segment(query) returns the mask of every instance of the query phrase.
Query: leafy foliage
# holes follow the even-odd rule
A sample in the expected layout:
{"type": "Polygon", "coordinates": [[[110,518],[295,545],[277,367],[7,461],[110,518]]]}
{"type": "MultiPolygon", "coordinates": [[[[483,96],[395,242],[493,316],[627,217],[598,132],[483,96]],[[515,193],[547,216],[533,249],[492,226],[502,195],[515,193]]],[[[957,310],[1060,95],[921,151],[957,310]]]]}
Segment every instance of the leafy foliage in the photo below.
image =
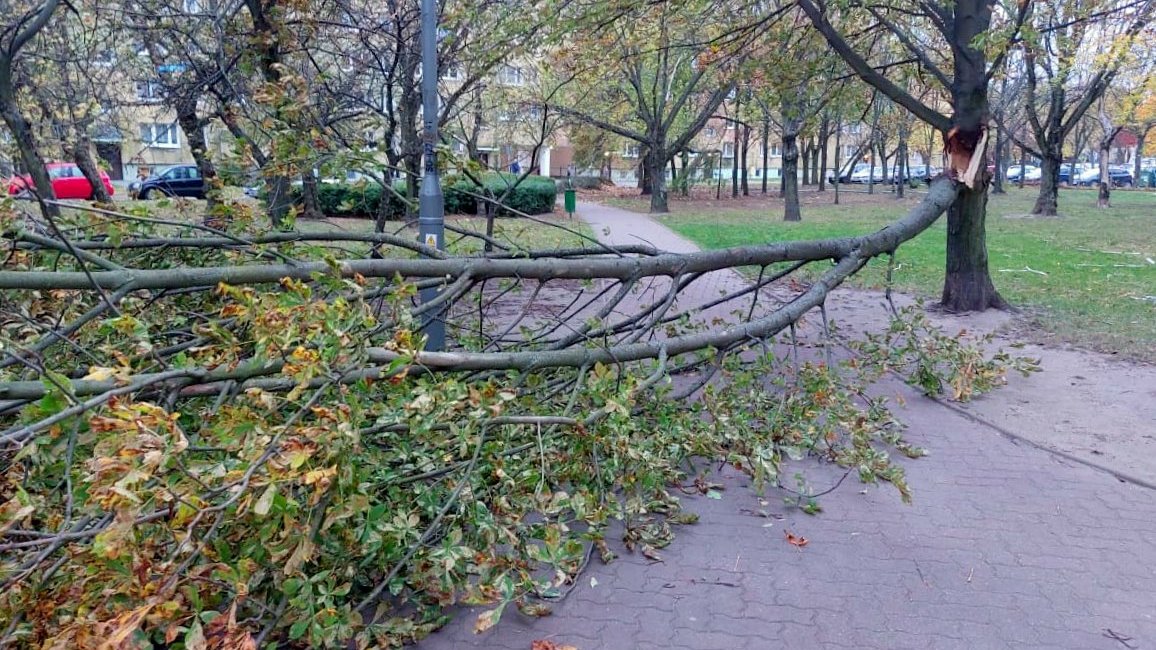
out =
{"type": "MultiPolygon", "coordinates": [[[[505,197],[497,213],[507,216],[515,214],[512,210],[532,215],[552,213],[556,201],[557,187],[554,181],[546,177],[531,176],[520,181],[508,174],[487,174],[481,180],[483,185],[479,188],[471,179],[460,176],[451,176],[444,182],[445,210],[447,214],[475,214],[480,196],[505,197]]],[[[359,182],[355,183],[322,183],[317,186],[318,203],[322,213],[330,217],[382,217],[387,220],[404,220],[407,210],[405,181],[394,182],[392,191],[387,191],[378,183],[359,182]]],[[[294,201],[301,202],[300,187],[294,188],[294,201]]]]}
{"type": "MultiPolygon", "coordinates": [[[[30,404],[0,402],[0,616],[20,647],[65,648],[129,647],[232,648],[393,647],[417,639],[444,623],[449,605],[489,605],[476,627],[484,631],[513,606],[530,615],[545,615],[596,553],[602,561],[614,560],[606,532],[619,521],[626,549],[653,557],[695,516],[682,510],[677,494],[687,483],[710,497],[709,477],[694,470],[695,459],[723,460],[751,473],[762,488],[780,490],[795,508],[818,514],[822,491],[806,480],[807,458],[836,463],[866,482],[890,482],[905,500],[912,496],[892,453],[918,457],[884,404],[866,390],[886,369],[911,370],[891,349],[905,341],[920,354],[916,375],[976,364],[969,389],[988,388],[1010,360],[989,360],[926,325],[897,325],[894,338],[874,341],[856,359],[834,363],[739,348],[721,357],[704,350],[683,369],[718,362],[722,373],[697,402],[671,399],[684,374],[668,360],[503,372],[433,371],[413,362],[424,341],[411,305],[415,285],[317,272],[309,281],[285,279],[273,287],[219,285],[210,289],[178,292],[126,290],[112,310],[98,291],[4,291],[0,333],[7,356],[0,365],[0,389],[32,385],[44,395],[30,404]],[[81,322],[63,345],[43,335],[61,322],[81,322]],[[382,346],[398,355],[389,365],[376,365],[370,346],[382,346]],[[108,388],[93,399],[79,389],[96,383],[108,388]]],[[[292,241],[263,247],[195,246],[128,246],[184,227],[138,215],[115,220],[69,214],[57,224],[80,242],[126,246],[101,249],[101,263],[156,269],[245,264],[272,254],[338,264],[326,249],[292,241]]],[[[67,270],[79,263],[51,248],[12,248],[3,270],[67,270]]],[[[256,216],[234,205],[229,235],[255,238],[256,216]]],[[[9,213],[0,227],[15,239],[22,224],[9,213]]]]}

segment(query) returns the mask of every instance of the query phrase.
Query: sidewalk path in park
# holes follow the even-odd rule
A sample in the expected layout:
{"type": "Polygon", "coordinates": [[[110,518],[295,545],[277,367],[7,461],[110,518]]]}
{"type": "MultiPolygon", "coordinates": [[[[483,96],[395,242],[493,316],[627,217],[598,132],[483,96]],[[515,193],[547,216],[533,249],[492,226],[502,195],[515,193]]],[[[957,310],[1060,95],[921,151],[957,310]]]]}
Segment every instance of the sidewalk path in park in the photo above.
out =
{"type": "MultiPolygon", "coordinates": [[[[527,650],[539,639],[582,650],[683,649],[687,650],[792,649],[942,649],[1058,648],[1119,650],[1156,649],[1156,491],[1010,436],[983,421],[932,401],[896,382],[882,388],[904,395],[905,406],[896,408],[910,442],[930,450],[930,456],[903,462],[915,502],[905,506],[890,486],[862,486],[851,476],[822,501],[823,513],[813,517],[787,507],[773,490],[760,499],[743,474],[726,467],[713,477],[726,486],[721,499],[684,497],[686,508],[701,515],[698,525],[681,527],[659,563],[626,552],[607,566],[594,559],[566,600],[553,606],[553,615],[532,620],[509,608],[497,627],[477,636],[471,631],[479,608],[462,608],[445,628],[418,644],[421,650],[476,648],[527,650]],[[809,540],[802,548],[787,542],[786,532],[809,540]]],[[[603,241],[613,244],[645,242],[669,251],[694,251],[696,247],[645,215],[583,203],[578,211],[603,241]]],[[[706,302],[743,279],[729,270],[705,279],[688,299],[706,302]]],[[[843,471],[818,464],[807,470],[815,485],[834,484],[843,471]]],[[[1022,409],[1032,409],[1032,378],[1016,380],[1022,409]]],[[[1156,422],[1139,413],[1137,424],[1156,434],[1156,422]]]]}

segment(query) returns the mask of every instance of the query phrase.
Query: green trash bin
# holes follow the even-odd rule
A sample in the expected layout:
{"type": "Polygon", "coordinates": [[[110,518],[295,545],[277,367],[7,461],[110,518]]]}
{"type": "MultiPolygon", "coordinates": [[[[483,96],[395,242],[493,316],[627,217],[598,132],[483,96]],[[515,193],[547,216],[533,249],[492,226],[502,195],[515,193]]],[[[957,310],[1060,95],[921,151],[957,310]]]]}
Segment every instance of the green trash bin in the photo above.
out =
{"type": "Polygon", "coordinates": [[[576,210],[576,189],[566,189],[564,192],[564,207],[566,212],[572,215],[576,210]]]}

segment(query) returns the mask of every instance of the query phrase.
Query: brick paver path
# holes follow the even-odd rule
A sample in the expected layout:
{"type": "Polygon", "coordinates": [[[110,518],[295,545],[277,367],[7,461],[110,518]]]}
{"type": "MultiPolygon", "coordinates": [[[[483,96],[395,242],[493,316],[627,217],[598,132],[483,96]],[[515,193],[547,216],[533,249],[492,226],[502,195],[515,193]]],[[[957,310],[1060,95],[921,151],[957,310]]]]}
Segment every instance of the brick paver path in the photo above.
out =
{"type": "MultiPolygon", "coordinates": [[[[760,501],[740,473],[726,469],[716,479],[728,485],[721,500],[686,497],[686,507],[702,516],[699,525],[683,527],[658,564],[627,552],[608,566],[594,560],[568,599],[554,607],[553,616],[530,620],[511,610],[494,630],[475,636],[471,629],[478,609],[462,609],[448,626],[418,645],[425,650],[460,648],[529,649],[533,640],[544,639],[583,650],[678,649],[709,650],[739,649],[1058,648],[1119,650],[1156,648],[1156,493],[1027,445],[1018,444],[897,384],[882,387],[904,395],[907,405],[896,412],[908,426],[908,440],[931,451],[930,457],[904,462],[915,497],[914,505],[903,505],[892,488],[859,485],[852,477],[822,501],[824,512],[813,517],[785,507],[773,491],[760,501]],[[802,549],[785,542],[787,530],[810,540],[802,549]]],[[[608,243],[636,242],[635,236],[666,250],[694,250],[692,245],[644,216],[600,206],[581,205],[580,213],[608,243]]],[[[736,278],[721,274],[701,286],[707,299],[736,278]]],[[[808,470],[816,479],[827,470],[832,484],[840,473],[829,467],[808,470]]]]}

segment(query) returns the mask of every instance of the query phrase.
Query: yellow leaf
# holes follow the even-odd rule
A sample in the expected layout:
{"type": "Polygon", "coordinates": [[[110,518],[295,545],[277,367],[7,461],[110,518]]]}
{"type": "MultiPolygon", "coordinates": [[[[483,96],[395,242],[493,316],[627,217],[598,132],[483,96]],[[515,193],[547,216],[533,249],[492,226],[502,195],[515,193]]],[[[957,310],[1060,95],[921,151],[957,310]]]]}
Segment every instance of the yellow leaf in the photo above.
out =
{"type": "Polygon", "coordinates": [[[118,373],[114,368],[92,366],[89,370],[88,374],[83,377],[84,380],[101,381],[107,380],[113,377],[118,373]]]}
{"type": "Polygon", "coordinates": [[[312,540],[307,536],[302,538],[295,550],[286,563],[284,569],[285,575],[290,575],[294,573],[309,560],[312,554],[314,547],[312,540]]]}
{"type": "Polygon", "coordinates": [[[277,493],[277,488],[275,483],[270,483],[269,485],[259,498],[254,507],[254,513],[258,516],[266,516],[270,510],[275,497],[277,493]]]}
{"type": "Polygon", "coordinates": [[[118,650],[138,628],[155,604],[148,604],[121,615],[110,624],[116,626],[106,637],[105,642],[100,646],[100,650],[118,650]]]}
{"type": "Polygon", "coordinates": [[[482,633],[496,625],[500,618],[505,605],[489,610],[478,615],[474,627],[474,633],[478,634],[482,633]]]}

